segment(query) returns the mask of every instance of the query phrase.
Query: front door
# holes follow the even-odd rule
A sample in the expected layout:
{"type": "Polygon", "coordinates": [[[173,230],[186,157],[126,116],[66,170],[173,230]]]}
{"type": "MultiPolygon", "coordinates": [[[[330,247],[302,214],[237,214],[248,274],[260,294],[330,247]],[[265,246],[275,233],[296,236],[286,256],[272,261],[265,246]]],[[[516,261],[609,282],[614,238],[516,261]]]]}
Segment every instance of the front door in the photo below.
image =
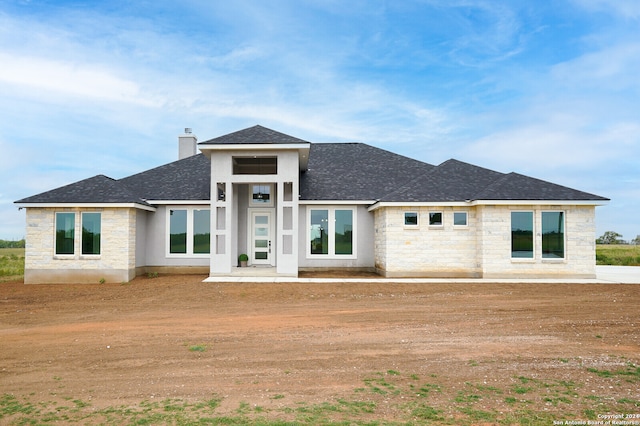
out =
{"type": "Polygon", "coordinates": [[[250,263],[254,265],[274,265],[272,253],[273,251],[272,245],[273,237],[273,210],[251,210],[251,225],[250,236],[251,258],[250,263]]]}

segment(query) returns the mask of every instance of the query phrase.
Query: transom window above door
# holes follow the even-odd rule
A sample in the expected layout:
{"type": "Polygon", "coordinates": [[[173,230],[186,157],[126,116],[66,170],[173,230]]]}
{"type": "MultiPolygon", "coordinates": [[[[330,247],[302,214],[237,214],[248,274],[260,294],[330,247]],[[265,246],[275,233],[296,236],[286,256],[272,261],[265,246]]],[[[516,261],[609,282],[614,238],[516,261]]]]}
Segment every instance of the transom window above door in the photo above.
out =
{"type": "Polygon", "coordinates": [[[273,184],[251,184],[250,198],[249,202],[252,207],[264,207],[273,206],[273,199],[272,195],[273,191],[273,184]]]}

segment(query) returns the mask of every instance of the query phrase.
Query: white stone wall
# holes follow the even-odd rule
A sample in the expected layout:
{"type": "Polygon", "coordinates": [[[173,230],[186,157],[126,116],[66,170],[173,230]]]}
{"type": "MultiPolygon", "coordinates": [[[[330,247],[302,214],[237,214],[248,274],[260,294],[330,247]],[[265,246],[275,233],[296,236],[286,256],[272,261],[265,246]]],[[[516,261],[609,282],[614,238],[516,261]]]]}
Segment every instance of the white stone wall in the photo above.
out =
{"type": "Polygon", "coordinates": [[[476,210],[468,208],[436,207],[405,208],[387,207],[375,211],[375,264],[377,269],[386,276],[424,276],[443,277],[450,276],[471,277],[478,276],[476,235],[477,227],[476,210]],[[417,212],[419,216],[419,223],[417,227],[404,226],[404,212],[417,212]],[[453,213],[467,211],[467,227],[453,227],[453,213]],[[429,226],[429,212],[443,212],[443,226],[429,226]]]}
{"type": "Polygon", "coordinates": [[[74,208],[27,208],[26,220],[27,224],[25,259],[25,283],[88,282],[99,282],[103,279],[107,282],[127,282],[135,276],[136,219],[136,210],[129,208],[88,208],[84,209],[74,208]],[[81,255],[81,212],[101,212],[101,255],[81,255]],[[55,216],[56,212],[75,212],[75,255],[55,255],[55,216]]]}
{"type": "Polygon", "coordinates": [[[375,211],[375,268],[386,276],[517,278],[595,278],[595,206],[522,206],[514,205],[509,206],[477,206],[466,208],[438,207],[385,207],[375,211]],[[565,259],[542,259],[541,216],[542,211],[565,211],[565,259]],[[534,259],[511,259],[511,212],[515,211],[534,211],[534,259]],[[468,211],[468,228],[459,228],[453,226],[453,211],[468,211]],[[415,228],[404,227],[404,213],[410,211],[419,212],[419,226],[415,228]],[[443,211],[443,227],[432,227],[428,225],[429,212],[443,211]]]}
{"type": "Polygon", "coordinates": [[[595,277],[595,206],[553,206],[549,205],[529,206],[512,206],[478,206],[478,215],[482,224],[479,234],[479,244],[482,248],[480,261],[484,277],[489,278],[518,277],[527,278],[588,278],[595,277]],[[542,259],[541,219],[543,211],[565,211],[565,259],[542,259]],[[534,259],[511,259],[511,211],[534,211],[534,259]]]}

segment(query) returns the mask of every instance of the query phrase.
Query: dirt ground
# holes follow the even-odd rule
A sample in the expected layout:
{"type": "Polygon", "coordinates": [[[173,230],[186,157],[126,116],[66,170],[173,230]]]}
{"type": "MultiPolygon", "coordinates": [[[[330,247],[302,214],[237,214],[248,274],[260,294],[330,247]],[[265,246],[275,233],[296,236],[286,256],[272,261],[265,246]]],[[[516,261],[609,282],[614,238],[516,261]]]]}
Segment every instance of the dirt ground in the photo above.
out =
{"type": "Polygon", "coordinates": [[[640,413],[640,285],[532,284],[392,284],[373,281],[366,283],[203,283],[204,276],[162,276],[158,278],[140,277],[128,284],[28,285],[17,282],[0,283],[0,421],[3,425],[29,418],[44,421],[46,414],[59,422],[101,423],[109,420],[108,408],[127,407],[138,413],[154,401],[164,401],[164,414],[169,400],[191,407],[192,418],[205,416],[190,404],[215,400],[208,417],[297,421],[372,421],[465,424],[517,424],[527,417],[534,424],[551,424],[552,419],[584,420],[640,413]],[[40,406],[29,413],[25,407],[40,406]]]}

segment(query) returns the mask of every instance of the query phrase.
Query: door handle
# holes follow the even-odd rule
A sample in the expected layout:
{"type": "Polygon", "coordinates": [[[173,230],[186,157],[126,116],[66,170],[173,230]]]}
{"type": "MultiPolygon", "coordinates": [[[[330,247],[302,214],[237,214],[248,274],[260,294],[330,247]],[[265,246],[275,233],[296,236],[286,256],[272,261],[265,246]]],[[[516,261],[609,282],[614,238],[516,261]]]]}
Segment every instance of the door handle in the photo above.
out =
{"type": "Polygon", "coordinates": [[[271,253],[271,240],[269,240],[268,243],[268,252],[271,253]]]}

